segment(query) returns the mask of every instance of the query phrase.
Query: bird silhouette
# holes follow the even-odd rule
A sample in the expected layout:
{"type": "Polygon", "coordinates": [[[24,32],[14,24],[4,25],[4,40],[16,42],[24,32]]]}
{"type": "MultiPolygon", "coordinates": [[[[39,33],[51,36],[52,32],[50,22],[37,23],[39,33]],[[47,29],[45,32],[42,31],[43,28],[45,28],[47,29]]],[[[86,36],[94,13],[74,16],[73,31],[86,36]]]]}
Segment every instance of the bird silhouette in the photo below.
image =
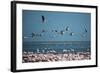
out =
{"type": "Polygon", "coordinates": [[[44,23],[45,22],[45,18],[42,14],[42,22],[44,23]]]}

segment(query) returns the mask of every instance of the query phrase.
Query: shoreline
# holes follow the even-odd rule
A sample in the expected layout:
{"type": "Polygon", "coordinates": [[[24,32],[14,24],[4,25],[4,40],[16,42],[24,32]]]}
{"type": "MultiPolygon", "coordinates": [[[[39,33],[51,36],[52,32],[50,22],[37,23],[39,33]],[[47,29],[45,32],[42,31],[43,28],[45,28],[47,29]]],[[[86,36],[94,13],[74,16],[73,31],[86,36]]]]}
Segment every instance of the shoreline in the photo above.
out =
{"type": "Polygon", "coordinates": [[[69,61],[82,60],[90,60],[91,58],[91,53],[89,52],[81,52],[73,53],[75,52],[71,53],[73,52],[67,53],[62,53],[64,54],[56,53],[39,53],[27,52],[23,52],[22,57],[22,63],[28,63],[41,62],[49,62],[62,61],[69,61]]]}

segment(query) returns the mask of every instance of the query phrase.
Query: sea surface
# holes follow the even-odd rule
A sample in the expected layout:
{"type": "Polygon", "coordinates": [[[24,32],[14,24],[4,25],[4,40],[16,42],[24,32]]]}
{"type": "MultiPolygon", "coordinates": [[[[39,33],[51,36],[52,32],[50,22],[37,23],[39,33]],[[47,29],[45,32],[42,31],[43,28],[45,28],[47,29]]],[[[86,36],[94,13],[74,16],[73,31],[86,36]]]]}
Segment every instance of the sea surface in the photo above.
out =
{"type": "Polygon", "coordinates": [[[89,41],[48,41],[50,42],[46,41],[36,41],[32,42],[23,42],[23,51],[37,53],[37,51],[41,53],[47,53],[48,51],[52,51],[52,50],[57,52],[55,53],[64,53],[64,51],[71,52],[90,52],[91,50],[91,42],[89,41]]]}

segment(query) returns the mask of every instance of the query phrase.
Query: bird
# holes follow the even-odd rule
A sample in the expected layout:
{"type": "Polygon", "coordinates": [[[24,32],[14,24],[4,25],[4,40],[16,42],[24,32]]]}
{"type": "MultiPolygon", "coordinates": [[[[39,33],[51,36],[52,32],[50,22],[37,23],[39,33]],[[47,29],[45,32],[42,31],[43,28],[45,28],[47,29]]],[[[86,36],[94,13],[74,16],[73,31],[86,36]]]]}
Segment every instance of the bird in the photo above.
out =
{"type": "Polygon", "coordinates": [[[87,29],[85,27],[85,33],[87,33],[87,29]]]}
{"type": "Polygon", "coordinates": [[[85,31],[86,34],[87,32],[86,25],[84,25],[85,31]]]}
{"type": "Polygon", "coordinates": [[[45,22],[45,18],[42,14],[42,22],[44,23],[45,22]]]}
{"type": "Polygon", "coordinates": [[[39,37],[43,36],[41,35],[43,34],[37,34],[36,32],[36,34],[32,32],[31,36],[32,34],[32,38],[36,36],[39,37]]]}
{"type": "Polygon", "coordinates": [[[59,32],[56,30],[52,30],[52,32],[59,32]]]}
{"type": "Polygon", "coordinates": [[[85,29],[85,30],[82,35],[82,37],[86,37],[87,33],[88,32],[86,28],[85,29]]]}
{"type": "Polygon", "coordinates": [[[64,33],[64,31],[60,31],[60,34],[63,35],[64,33]]]}
{"type": "Polygon", "coordinates": [[[57,30],[54,31],[57,32],[57,30]]]}
{"type": "Polygon", "coordinates": [[[42,31],[43,32],[45,32],[44,28],[42,31]]]}
{"type": "Polygon", "coordinates": [[[69,26],[67,26],[66,29],[66,31],[69,31],[69,26]]]}
{"type": "Polygon", "coordinates": [[[35,35],[36,34],[32,32],[32,39],[35,35]]]}
{"type": "Polygon", "coordinates": [[[71,31],[70,36],[73,36],[74,34],[74,32],[72,32],[71,31]]]}

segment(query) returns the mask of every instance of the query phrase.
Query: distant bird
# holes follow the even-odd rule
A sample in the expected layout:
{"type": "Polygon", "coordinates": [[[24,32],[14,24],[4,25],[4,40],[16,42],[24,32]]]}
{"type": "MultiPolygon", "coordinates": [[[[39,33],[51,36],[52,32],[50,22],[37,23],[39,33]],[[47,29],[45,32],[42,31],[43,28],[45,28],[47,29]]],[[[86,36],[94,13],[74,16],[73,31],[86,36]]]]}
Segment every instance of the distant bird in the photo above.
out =
{"type": "Polygon", "coordinates": [[[64,33],[64,31],[60,31],[60,34],[63,35],[64,33]]]}
{"type": "Polygon", "coordinates": [[[32,39],[35,35],[35,33],[32,33],[32,39]]]}
{"type": "Polygon", "coordinates": [[[45,22],[45,18],[42,14],[42,22],[44,23],[45,22]]]}
{"type": "Polygon", "coordinates": [[[87,33],[87,29],[85,27],[85,33],[87,33]]]}
{"type": "Polygon", "coordinates": [[[36,36],[39,37],[43,36],[41,35],[43,34],[37,34],[36,32],[36,34],[32,32],[31,36],[32,34],[32,38],[36,36]]]}
{"type": "Polygon", "coordinates": [[[69,31],[69,26],[67,26],[66,29],[66,31],[69,31]]]}
{"type": "Polygon", "coordinates": [[[72,32],[71,31],[70,36],[73,36],[74,34],[74,32],[72,32]]]}
{"type": "Polygon", "coordinates": [[[86,34],[87,32],[86,25],[84,25],[85,31],[86,34]]]}
{"type": "Polygon", "coordinates": [[[56,30],[52,30],[52,32],[59,32],[56,30]]]}
{"type": "Polygon", "coordinates": [[[42,31],[43,32],[45,32],[44,28],[42,31]]]}
{"type": "Polygon", "coordinates": [[[75,50],[71,48],[69,49],[74,52],[75,50]]]}
{"type": "Polygon", "coordinates": [[[85,37],[86,37],[87,33],[88,32],[86,28],[85,27],[83,34],[80,36],[85,37]]]}
{"type": "Polygon", "coordinates": [[[54,31],[57,32],[57,30],[54,31]]]}
{"type": "Polygon", "coordinates": [[[66,52],[68,51],[65,49],[63,49],[64,54],[66,52]]]}
{"type": "Polygon", "coordinates": [[[37,53],[40,53],[39,49],[37,49],[37,53]]]}

